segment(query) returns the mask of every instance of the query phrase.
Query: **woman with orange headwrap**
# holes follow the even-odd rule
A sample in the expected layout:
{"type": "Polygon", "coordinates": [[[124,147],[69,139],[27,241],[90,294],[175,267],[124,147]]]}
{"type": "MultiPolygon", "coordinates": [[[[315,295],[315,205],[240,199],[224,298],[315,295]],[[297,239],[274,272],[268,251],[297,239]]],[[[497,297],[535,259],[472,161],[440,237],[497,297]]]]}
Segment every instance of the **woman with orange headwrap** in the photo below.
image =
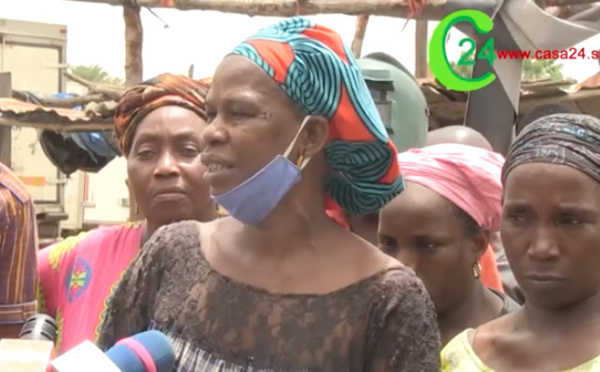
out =
{"type": "Polygon", "coordinates": [[[231,215],[205,224],[187,221],[167,226],[156,232],[126,272],[115,294],[100,336],[99,345],[108,348],[121,338],[154,327],[172,337],[176,358],[175,371],[357,371],[439,371],[439,339],[433,305],[421,281],[409,269],[330,219],[325,212],[327,199],[351,213],[375,212],[403,190],[403,181],[395,158],[396,154],[356,62],[338,34],[303,17],[291,17],[258,32],[225,57],[217,69],[207,100],[207,112],[210,124],[203,136],[207,146],[201,158],[208,168],[206,177],[214,200],[231,215]]]}
{"type": "Polygon", "coordinates": [[[203,177],[206,169],[200,162],[200,154],[204,147],[201,134],[207,125],[204,100],[210,86],[210,80],[198,82],[183,76],[164,74],[127,90],[119,102],[115,113],[115,131],[122,153],[127,159],[128,182],[141,213],[146,219],[142,222],[100,228],[71,238],[40,251],[38,255],[38,269],[41,282],[39,300],[42,311],[56,318],[59,329],[59,338],[56,346],[60,354],[87,339],[94,341],[97,337],[99,324],[103,318],[115,285],[139,249],[159,227],[176,221],[192,219],[206,222],[216,218],[216,210],[203,177]]]}

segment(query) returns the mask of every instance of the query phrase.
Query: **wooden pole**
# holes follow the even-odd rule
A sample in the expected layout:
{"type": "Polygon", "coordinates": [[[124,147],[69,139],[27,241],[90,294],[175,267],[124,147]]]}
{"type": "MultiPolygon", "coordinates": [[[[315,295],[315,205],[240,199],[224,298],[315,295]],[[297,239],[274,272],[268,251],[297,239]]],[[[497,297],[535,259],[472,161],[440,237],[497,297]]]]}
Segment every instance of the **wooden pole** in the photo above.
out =
{"type": "Polygon", "coordinates": [[[125,75],[125,83],[126,87],[131,87],[143,81],[143,62],[142,58],[143,44],[143,29],[140,14],[140,6],[133,1],[126,1],[123,5],[123,16],[125,24],[125,46],[126,50],[125,75]]]}
{"type": "Polygon", "coordinates": [[[415,77],[419,79],[429,77],[430,73],[427,61],[428,41],[428,22],[424,20],[416,20],[415,43],[415,77]]]}
{"type": "Polygon", "coordinates": [[[364,14],[357,16],[355,32],[354,38],[351,45],[351,49],[355,57],[356,58],[360,58],[365,35],[369,19],[369,15],[364,14]]]}
{"type": "MultiPolygon", "coordinates": [[[[12,126],[0,126],[0,162],[7,166],[7,167],[11,168],[12,146],[12,126]]],[[[0,74],[0,97],[12,97],[12,77],[10,72],[4,72],[0,74]]]]}

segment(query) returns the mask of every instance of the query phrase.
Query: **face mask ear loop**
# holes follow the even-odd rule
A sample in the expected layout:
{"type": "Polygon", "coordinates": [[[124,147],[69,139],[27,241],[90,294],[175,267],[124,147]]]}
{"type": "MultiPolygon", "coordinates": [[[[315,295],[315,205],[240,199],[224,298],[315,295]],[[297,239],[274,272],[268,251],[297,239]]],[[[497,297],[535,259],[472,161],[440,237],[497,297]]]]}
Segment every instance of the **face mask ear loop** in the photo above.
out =
{"type": "Polygon", "coordinates": [[[309,156],[307,157],[303,157],[303,159],[301,159],[300,164],[298,166],[300,170],[303,170],[307,164],[308,164],[311,159],[311,157],[309,156]]]}
{"type": "Polygon", "coordinates": [[[283,155],[287,159],[296,142],[302,130],[310,118],[310,115],[307,115],[303,120],[297,132],[292,140],[283,154],[283,155]]]}

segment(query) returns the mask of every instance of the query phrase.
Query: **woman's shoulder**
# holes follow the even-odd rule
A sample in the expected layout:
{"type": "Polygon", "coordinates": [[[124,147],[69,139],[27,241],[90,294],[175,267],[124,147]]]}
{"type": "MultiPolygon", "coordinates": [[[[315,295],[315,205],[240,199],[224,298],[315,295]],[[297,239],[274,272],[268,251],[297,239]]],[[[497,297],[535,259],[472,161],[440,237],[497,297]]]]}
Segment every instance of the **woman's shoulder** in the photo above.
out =
{"type": "Polygon", "coordinates": [[[127,224],[108,226],[102,226],[92,230],[82,232],[76,235],[71,236],[61,241],[44,248],[39,251],[37,257],[39,269],[43,270],[46,265],[55,270],[64,262],[69,261],[69,257],[76,256],[81,253],[104,248],[108,245],[107,238],[116,242],[123,243],[132,238],[139,237],[141,233],[143,225],[127,223],[127,224]]]}
{"type": "Polygon", "coordinates": [[[200,244],[200,230],[203,223],[191,220],[186,220],[163,226],[156,230],[145,244],[142,250],[142,255],[148,257],[160,256],[160,259],[174,259],[183,257],[189,253],[191,248],[197,248],[200,244]]]}
{"type": "Polygon", "coordinates": [[[482,372],[491,372],[492,370],[483,363],[476,355],[471,344],[470,338],[474,331],[473,329],[467,329],[453,338],[441,351],[441,371],[446,372],[468,370],[472,370],[482,372]]]}
{"type": "Polygon", "coordinates": [[[404,299],[414,297],[421,297],[429,300],[429,296],[425,288],[423,283],[410,268],[400,264],[396,264],[380,271],[370,279],[370,293],[374,293],[391,299],[404,299]]]}
{"type": "Polygon", "coordinates": [[[374,316],[383,319],[388,318],[392,313],[396,317],[403,318],[403,322],[426,322],[435,322],[435,312],[433,303],[423,283],[415,274],[413,270],[401,265],[388,268],[382,271],[371,279],[368,292],[371,299],[371,306],[374,316]]]}
{"type": "Polygon", "coordinates": [[[162,226],[151,236],[149,242],[168,242],[187,245],[196,245],[200,237],[199,233],[200,231],[200,227],[203,223],[193,220],[185,220],[162,226]]]}

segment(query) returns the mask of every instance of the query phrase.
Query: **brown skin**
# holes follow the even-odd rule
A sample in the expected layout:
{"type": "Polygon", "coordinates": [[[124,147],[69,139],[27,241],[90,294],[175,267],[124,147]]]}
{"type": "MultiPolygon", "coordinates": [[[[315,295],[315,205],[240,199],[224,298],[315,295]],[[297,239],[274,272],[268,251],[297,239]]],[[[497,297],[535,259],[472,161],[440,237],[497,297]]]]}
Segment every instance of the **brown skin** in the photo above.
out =
{"type": "Polygon", "coordinates": [[[423,281],[436,307],[442,343],[445,344],[464,329],[478,326],[495,318],[501,312],[502,304],[500,298],[484,287],[482,283],[474,277],[473,268],[489,244],[487,231],[481,230],[473,236],[468,235],[463,219],[457,216],[457,208],[449,201],[429,188],[407,181],[405,191],[382,209],[378,234],[380,249],[414,270],[423,281]]]}
{"type": "Polygon", "coordinates": [[[600,271],[598,267],[600,252],[598,245],[600,238],[600,186],[598,182],[576,169],[561,164],[523,164],[513,169],[506,180],[501,234],[508,258],[516,278],[523,290],[526,300],[524,307],[516,312],[482,326],[471,337],[475,352],[490,367],[498,371],[553,371],[570,369],[598,356],[600,348],[600,271]]]}
{"type": "Polygon", "coordinates": [[[200,161],[200,155],[205,145],[200,135],[207,126],[206,122],[194,112],[178,106],[164,106],[149,113],[139,124],[133,139],[130,153],[127,159],[128,183],[134,194],[142,215],[146,217],[147,223],[143,241],[160,227],[178,221],[192,219],[202,221],[209,221],[217,217],[216,207],[210,197],[208,186],[203,178],[206,168],[200,161]]]}
{"type": "Polygon", "coordinates": [[[379,212],[375,212],[373,213],[369,213],[358,215],[348,215],[348,222],[350,226],[351,231],[369,242],[374,245],[378,244],[377,232],[379,221],[379,212]]]}
{"type": "MultiPolygon", "coordinates": [[[[298,138],[289,158],[295,162],[301,155],[313,157],[302,173],[302,179],[262,223],[256,226],[245,225],[231,217],[226,217],[201,226],[202,249],[207,259],[216,271],[237,281],[273,292],[293,294],[303,293],[324,294],[337,290],[371,275],[385,268],[400,265],[397,261],[382,253],[375,247],[340,227],[325,214],[322,187],[325,168],[323,149],[327,140],[329,127],[326,118],[316,116],[310,119],[298,138]]],[[[206,101],[210,125],[203,133],[206,149],[202,159],[209,168],[216,163],[225,164],[227,171],[208,172],[206,177],[214,195],[226,192],[257,172],[277,155],[283,153],[299,129],[304,115],[267,74],[252,62],[240,56],[227,56],[219,66],[214,76],[214,83],[206,101]]]]}
{"type": "Polygon", "coordinates": [[[426,146],[448,143],[462,144],[470,146],[482,148],[490,151],[494,151],[488,140],[481,134],[475,130],[469,127],[457,125],[453,125],[433,130],[428,133],[426,146]]]}

